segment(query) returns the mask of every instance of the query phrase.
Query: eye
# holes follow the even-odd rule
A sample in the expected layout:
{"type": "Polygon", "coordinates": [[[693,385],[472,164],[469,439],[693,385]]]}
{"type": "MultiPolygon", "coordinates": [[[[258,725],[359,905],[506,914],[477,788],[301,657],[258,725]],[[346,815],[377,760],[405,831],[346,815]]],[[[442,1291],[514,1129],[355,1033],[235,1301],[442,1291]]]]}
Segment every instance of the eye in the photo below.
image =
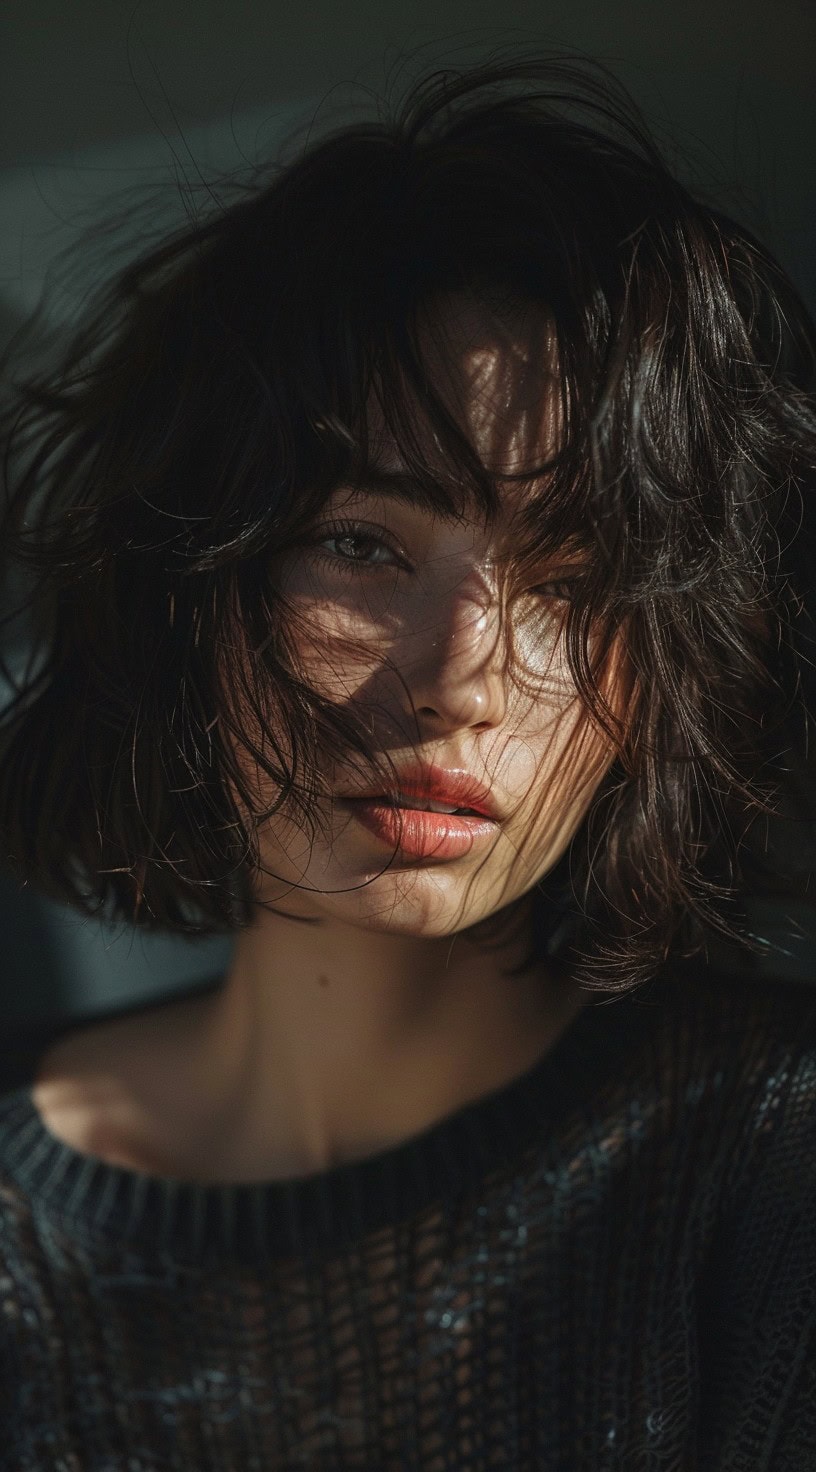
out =
{"type": "Polygon", "coordinates": [[[402,566],[404,562],[386,539],[363,525],[350,523],[323,529],[328,534],[315,541],[314,545],[318,552],[332,561],[353,564],[363,567],[402,566]]]}
{"type": "Polygon", "coordinates": [[[554,599],[558,601],[572,602],[574,595],[574,582],[566,580],[562,580],[541,584],[532,591],[543,597],[554,599]]]}

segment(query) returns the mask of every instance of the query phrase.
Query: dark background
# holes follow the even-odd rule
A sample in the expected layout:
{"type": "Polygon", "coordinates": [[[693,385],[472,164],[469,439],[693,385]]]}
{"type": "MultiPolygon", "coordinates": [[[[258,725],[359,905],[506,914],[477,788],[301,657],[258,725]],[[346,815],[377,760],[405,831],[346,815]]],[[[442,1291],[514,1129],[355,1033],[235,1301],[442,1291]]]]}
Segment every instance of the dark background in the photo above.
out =
{"type": "MultiPolygon", "coordinates": [[[[671,5],[652,0],[502,0],[413,0],[407,8],[382,0],[296,5],[290,0],[143,0],[16,0],[0,16],[0,343],[5,343],[38,300],[49,268],[82,227],[115,209],[122,190],[136,184],[151,189],[154,223],[172,225],[206,201],[205,180],[272,156],[292,128],[312,122],[313,134],[376,107],[376,96],[389,88],[398,98],[419,70],[472,63],[497,50],[539,46],[583,50],[609,65],[636,96],[678,172],[755,230],[787,265],[812,311],[816,309],[816,130],[813,123],[816,11],[813,0],[686,0],[671,5]]],[[[25,1052],[25,1026],[39,1044],[44,1029],[196,988],[225,970],[230,942],[191,943],[93,923],[0,879],[3,1031],[8,1082],[25,1052]]],[[[769,944],[753,970],[812,979],[816,920],[807,907],[758,907],[754,922],[769,944]]],[[[69,319],[94,281],[92,260],[88,277],[54,289],[48,311],[55,323],[69,319]]],[[[722,965],[739,964],[723,952],[722,965]]],[[[139,242],[123,240],[125,253],[139,242]]]]}

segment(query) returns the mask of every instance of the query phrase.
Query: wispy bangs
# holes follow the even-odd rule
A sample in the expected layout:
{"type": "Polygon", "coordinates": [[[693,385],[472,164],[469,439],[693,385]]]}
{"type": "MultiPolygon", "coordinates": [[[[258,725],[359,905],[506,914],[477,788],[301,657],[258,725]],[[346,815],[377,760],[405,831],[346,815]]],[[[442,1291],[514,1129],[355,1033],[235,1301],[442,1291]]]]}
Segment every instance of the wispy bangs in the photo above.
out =
{"type": "Polygon", "coordinates": [[[675,955],[695,955],[712,927],[750,948],[738,900],[764,873],[756,825],[790,810],[793,773],[809,743],[816,444],[814,324],[786,273],[750,232],[676,179],[627,92],[599,64],[537,56],[426,75],[376,118],[293,144],[211,213],[140,256],[106,284],[48,367],[15,380],[3,417],[6,497],[2,549],[9,584],[20,585],[31,657],[25,670],[4,669],[14,694],[0,722],[0,830],[10,871],[58,900],[146,927],[206,935],[250,923],[261,825],[282,804],[312,823],[325,750],[380,770],[363,719],[320,698],[303,677],[269,561],[297,543],[339,487],[366,484],[381,468],[371,415],[374,404],[399,458],[406,494],[440,516],[497,519],[516,498],[508,576],[522,588],[566,548],[581,551],[582,575],[565,621],[565,654],[588,716],[613,738],[617,757],[564,861],[579,923],[567,961],[585,986],[626,990],[675,955]],[[433,371],[449,352],[436,307],[453,299],[490,306],[502,342],[502,410],[514,431],[513,454],[483,464],[433,371]],[[619,630],[638,681],[624,730],[603,699],[598,662],[619,630]],[[234,748],[238,742],[277,796],[264,812],[234,748]]]}

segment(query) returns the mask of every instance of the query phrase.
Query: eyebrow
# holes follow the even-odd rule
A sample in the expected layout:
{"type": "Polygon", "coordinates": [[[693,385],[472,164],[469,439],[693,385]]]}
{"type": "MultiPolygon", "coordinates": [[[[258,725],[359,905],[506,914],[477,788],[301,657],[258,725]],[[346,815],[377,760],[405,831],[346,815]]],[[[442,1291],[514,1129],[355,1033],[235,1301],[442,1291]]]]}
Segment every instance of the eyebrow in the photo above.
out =
{"type": "MultiPolygon", "coordinates": [[[[342,482],[334,489],[354,493],[380,495],[407,503],[413,506],[421,505],[427,507],[443,520],[458,520],[457,516],[436,504],[429,493],[424,491],[410,473],[403,471],[386,471],[374,466],[368,466],[358,479],[351,479],[342,482]]],[[[585,564],[589,549],[581,545],[572,545],[568,538],[565,555],[564,570],[570,571],[576,566],[580,568],[585,564]]]]}
{"type": "Polygon", "coordinates": [[[386,471],[374,466],[369,466],[356,478],[350,477],[339,484],[335,489],[366,495],[380,495],[412,505],[425,507],[444,517],[447,513],[429,491],[424,490],[415,477],[405,471],[386,471]]]}
{"type": "MultiPolygon", "coordinates": [[[[410,506],[424,508],[444,522],[458,522],[460,518],[458,512],[450,511],[435,501],[431,493],[424,490],[415,478],[407,471],[387,471],[376,466],[369,465],[359,473],[359,477],[342,481],[335,489],[365,495],[378,495],[401,502],[410,506]]],[[[582,564],[585,558],[586,548],[569,548],[568,557],[582,564]]]]}

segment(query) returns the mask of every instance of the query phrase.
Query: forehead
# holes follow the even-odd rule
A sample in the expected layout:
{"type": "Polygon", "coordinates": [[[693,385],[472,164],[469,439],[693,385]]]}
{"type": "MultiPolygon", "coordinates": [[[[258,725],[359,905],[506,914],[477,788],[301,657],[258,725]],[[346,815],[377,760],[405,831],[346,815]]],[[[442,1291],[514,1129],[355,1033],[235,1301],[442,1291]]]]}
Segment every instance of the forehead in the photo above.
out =
{"type": "MultiPolygon", "coordinates": [[[[518,308],[513,314],[462,294],[450,294],[424,307],[419,324],[419,352],[431,385],[476,452],[486,470],[494,474],[516,474],[547,459],[554,450],[561,419],[561,397],[557,370],[555,335],[543,311],[531,308],[525,316],[518,308]]],[[[369,458],[373,473],[397,486],[406,469],[394,436],[386,422],[378,396],[372,392],[366,411],[369,439],[369,458]]],[[[410,401],[411,428],[418,446],[426,448],[429,465],[434,460],[434,434],[417,394],[410,401]]]]}

